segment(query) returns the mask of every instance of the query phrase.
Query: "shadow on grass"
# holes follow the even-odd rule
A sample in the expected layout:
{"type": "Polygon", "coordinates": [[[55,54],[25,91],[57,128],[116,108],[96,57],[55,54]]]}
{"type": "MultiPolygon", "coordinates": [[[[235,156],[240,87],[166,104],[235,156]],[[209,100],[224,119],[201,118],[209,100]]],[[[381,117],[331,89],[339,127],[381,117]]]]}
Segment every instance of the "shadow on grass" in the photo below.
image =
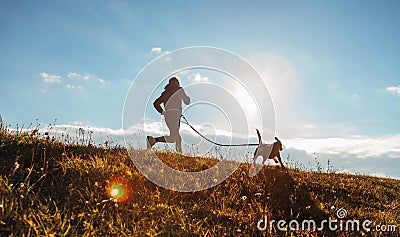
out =
{"type": "MultiPolygon", "coordinates": [[[[277,222],[280,220],[284,220],[286,224],[284,227],[289,229],[288,225],[290,221],[294,220],[292,227],[302,229],[302,222],[305,220],[313,220],[316,224],[316,228],[319,228],[321,221],[326,220],[330,217],[322,210],[318,206],[311,197],[309,192],[306,188],[295,182],[290,173],[294,171],[266,166],[258,175],[251,179],[251,182],[257,182],[262,184],[261,187],[265,193],[262,197],[261,202],[266,208],[264,209],[263,218],[268,220],[267,223],[262,223],[266,229],[262,231],[258,230],[253,234],[262,236],[266,234],[266,233],[276,235],[286,235],[290,230],[282,231],[277,228],[277,222]],[[276,221],[271,224],[272,220],[276,221]],[[298,222],[300,226],[296,226],[298,222]]],[[[325,230],[318,232],[327,236],[336,236],[328,230],[326,225],[324,229],[325,230]]],[[[306,225],[304,231],[299,232],[316,233],[306,225]]]]}

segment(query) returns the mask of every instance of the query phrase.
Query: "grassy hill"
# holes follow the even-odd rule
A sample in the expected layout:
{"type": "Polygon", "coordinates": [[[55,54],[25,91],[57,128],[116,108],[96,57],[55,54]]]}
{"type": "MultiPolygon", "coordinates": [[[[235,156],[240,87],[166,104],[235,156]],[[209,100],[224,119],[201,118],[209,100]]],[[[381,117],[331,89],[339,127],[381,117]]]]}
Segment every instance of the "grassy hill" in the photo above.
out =
{"type": "MultiPolygon", "coordinates": [[[[153,184],[137,171],[130,159],[126,150],[121,148],[98,148],[93,146],[69,145],[27,133],[13,134],[0,131],[0,236],[324,236],[398,236],[400,227],[400,181],[367,176],[327,173],[306,172],[296,169],[282,169],[272,166],[266,166],[254,177],[248,178],[249,164],[243,164],[226,180],[218,186],[202,191],[191,193],[182,193],[163,189],[153,184]],[[397,230],[388,232],[344,231],[330,231],[327,227],[322,230],[282,231],[278,229],[276,223],[264,230],[259,230],[257,223],[266,217],[270,220],[302,221],[312,219],[319,223],[330,219],[338,219],[335,213],[340,208],[347,210],[347,215],[343,220],[370,220],[372,229],[378,225],[397,226],[397,230]],[[129,189],[125,193],[110,193],[110,185],[114,183],[129,184],[129,189]],[[119,198],[119,194],[128,200],[119,198]]],[[[158,152],[159,156],[170,166],[176,169],[189,171],[206,169],[217,163],[217,159],[185,156],[167,152],[158,152]]],[[[138,156],[144,155],[145,151],[135,151],[138,156]]]]}

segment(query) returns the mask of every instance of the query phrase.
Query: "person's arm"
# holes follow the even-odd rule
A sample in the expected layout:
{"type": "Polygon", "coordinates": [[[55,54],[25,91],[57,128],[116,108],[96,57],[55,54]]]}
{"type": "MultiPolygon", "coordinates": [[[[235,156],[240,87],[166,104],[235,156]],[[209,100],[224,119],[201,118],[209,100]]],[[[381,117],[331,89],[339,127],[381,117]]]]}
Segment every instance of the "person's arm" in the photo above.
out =
{"type": "Polygon", "coordinates": [[[161,96],[156,99],[153,104],[154,108],[161,114],[163,113],[163,110],[161,106],[161,103],[165,102],[164,101],[163,99],[164,93],[162,93],[161,96]]]}
{"type": "Polygon", "coordinates": [[[190,103],[190,96],[189,98],[183,89],[182,90],[182,96],[183,94],[182,98],[183,102],[187,105],[191,104],[190,103]]]}

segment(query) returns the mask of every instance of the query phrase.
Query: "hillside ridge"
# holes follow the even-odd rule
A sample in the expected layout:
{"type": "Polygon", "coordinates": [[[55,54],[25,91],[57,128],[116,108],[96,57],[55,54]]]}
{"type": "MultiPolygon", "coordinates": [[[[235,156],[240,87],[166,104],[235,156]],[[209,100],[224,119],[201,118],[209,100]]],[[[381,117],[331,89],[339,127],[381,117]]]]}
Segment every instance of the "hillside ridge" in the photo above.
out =
{"type": "MultiPolygon", "coordinates": [[[[371,228],[378,225],[395,226],[396,230],[382,233],[385,236],[398,236],[400,227],[400,181],[398,180],[360,175],[308,172],[297,169],[283,169],[273,166],[266,166],[254,177],[248,177],[250,165],[246,163],[241,164],[231,176],[220,184],[207,190],[190,193],[182,193],[164,189],[153,184],[136,169],[131,160],[126,149],[118,147],[112,148],[102,148],[89,145],[74,145],[37,137],[29,133],[12,134],[1,130],[0,135],[0,230],[1,236],[261,236],[291,235],[302,236],[360,236],[360,232],[374,237],[378,232],[331,230],[312,230],[282,231],[274,224],[263,230],[259,228],[264,220],[300,221],[313,219],[316,223],[331,219],[338,219],[338,210],[346,210],[346,220],[371,220],[371,228]],[[119,193],[112,189],[116,184],[130,186],[119,193]]],[[[204,170],[218,163],[219,159],[186,156],[160,150],[157,154],[166,164],[175,169],[187,171],[195,171],[204,170]]],[[[144,158],[146,151],[136,150],[135,154],[144,158]]]]}

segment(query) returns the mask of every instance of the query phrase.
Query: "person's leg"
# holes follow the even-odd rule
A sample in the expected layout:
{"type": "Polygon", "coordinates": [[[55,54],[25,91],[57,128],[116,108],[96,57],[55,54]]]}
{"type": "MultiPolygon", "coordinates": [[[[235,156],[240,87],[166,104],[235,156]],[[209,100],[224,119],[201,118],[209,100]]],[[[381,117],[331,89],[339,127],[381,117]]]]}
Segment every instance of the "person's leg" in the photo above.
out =
{"type": "Polygon", "coordinates": [[[180,121],[180,112],[178,111],[166,111],[164,115],[165,121],[168,128],[170,132],[170,136],[163,136],[154,138],[154,144],[158,142],[168,143],[172,143],[175,142],[176,144],[176,149],[178,152],[182,152],[181,145],[181,137],[179,133],[180,121]]]}
{"type": "Polygon", "coordinates": [[[171,110],[173,111],[168,111],[168,113],[166,113],[165,119],[167,126],[170,131],[170,135],[167,139],[167,141],[171,142],[175,142],[176,146],[176,151],[178,152],[182,152],[181,143],[181,137],[179,133],[180,123],[181,112],[179,111],[171,110]]]}
{"type": "Polygon", "coordinates": [[[182,153],[181,140],[182,140],[180,135],[179,132],[179,127],[177,132],[176,139],[176,143],[175,141],[176,145],[176,151],[180,153],[182,153]]]}
{"type": "Polygon", "coordinates": [[[156,142],[156,140],[151,136],[147,136],[147,149],[151,149],[154,145],[156,142]]]}
{"type": "Polygon", "coordinates": [[[165,136],[157,137],[155,138],[151,136],[147,136],[147,149],[151,149],[157,142],[165,142],[163,143],[167,142],[166,138],[165,136]]]}
{"type": "Polygon", "coordinates": [[[163,136],[159,137],[156,137],[155,140],[156,144],[158,142],[161,142],[166,143],[167,141],[165,137],[163,136]]]}

